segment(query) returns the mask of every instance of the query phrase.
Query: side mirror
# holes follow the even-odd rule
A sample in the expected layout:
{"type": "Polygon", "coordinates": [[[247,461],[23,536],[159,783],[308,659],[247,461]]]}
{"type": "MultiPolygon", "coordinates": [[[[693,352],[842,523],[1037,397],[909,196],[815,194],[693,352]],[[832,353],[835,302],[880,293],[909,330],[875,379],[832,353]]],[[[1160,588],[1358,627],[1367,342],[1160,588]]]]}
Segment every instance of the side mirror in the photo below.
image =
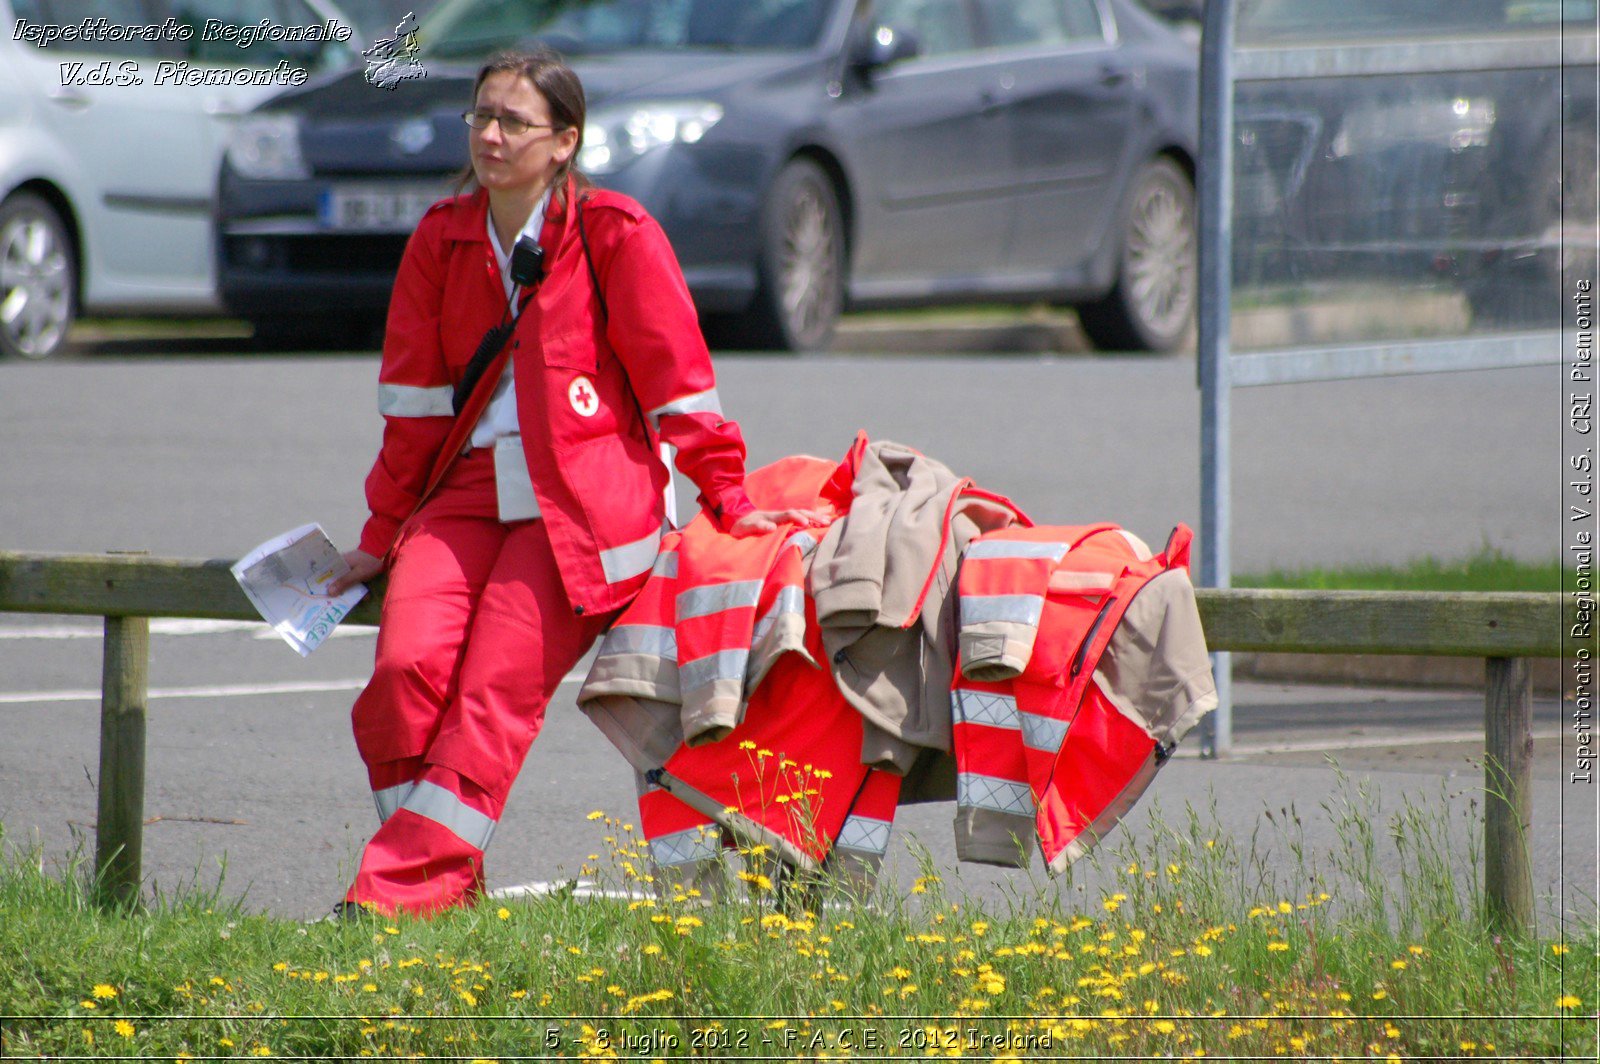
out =
{"type": "Polygon", "coordinates": [[[857,38],[850,52],[850,67],[862,75],[868,75],[895,62],[917,56],[921,53],[920,43],[912,32],[883,25],[857,38]]]}

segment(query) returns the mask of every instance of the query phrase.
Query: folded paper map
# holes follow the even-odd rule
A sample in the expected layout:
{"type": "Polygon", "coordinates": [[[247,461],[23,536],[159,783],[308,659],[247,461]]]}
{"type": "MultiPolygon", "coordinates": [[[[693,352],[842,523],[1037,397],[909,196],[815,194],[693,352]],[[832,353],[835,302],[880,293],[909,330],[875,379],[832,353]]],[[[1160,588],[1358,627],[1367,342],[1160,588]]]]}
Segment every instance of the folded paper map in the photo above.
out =
{"type": "Polygon", "coordinates": [[[367,592],[359,583],[335,598],[326,594],[327,585],[350,569],[319,524],[309,524],[262,543],[230,568],[257,611],[303,658],[315,650],[367,592]]]}

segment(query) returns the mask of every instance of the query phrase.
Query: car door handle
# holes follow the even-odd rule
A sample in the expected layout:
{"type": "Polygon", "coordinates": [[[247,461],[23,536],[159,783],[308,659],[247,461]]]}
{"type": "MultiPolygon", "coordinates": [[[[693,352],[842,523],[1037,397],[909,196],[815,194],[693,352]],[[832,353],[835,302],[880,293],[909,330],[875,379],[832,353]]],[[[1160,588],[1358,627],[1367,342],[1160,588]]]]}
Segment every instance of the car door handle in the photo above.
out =
{"type": "Polygon", "coordinates": [[[90,106],[91,98],[86,94],[72,87],[62,86],[50,90],[47,95],[56,104],[73,109],[80,110],[90,106]]]}
{"type": "Polygon", "coordinates": [[[1129,74],[1125,69],[1108,65],[1101,67],[1099,78],[1101,85],[1107,87],[1116,87],[1128,80],[1129,74]]]}

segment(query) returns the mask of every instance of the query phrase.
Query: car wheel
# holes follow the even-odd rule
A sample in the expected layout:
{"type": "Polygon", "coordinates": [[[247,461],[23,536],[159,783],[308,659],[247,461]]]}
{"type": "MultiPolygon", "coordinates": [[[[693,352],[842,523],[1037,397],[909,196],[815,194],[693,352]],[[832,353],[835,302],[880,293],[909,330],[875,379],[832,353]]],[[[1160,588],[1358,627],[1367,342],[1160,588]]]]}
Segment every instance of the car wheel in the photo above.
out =
{"type": "Polygon", "coordinates": [[[831,338],[844,301],[845,243],[842,213],[831,180],[819,166],[807,159],[794,159],[781,170],[771,188],[762,226],[757,293],[752,308],[741,321],[745,341],[756,348],[798,351],[824,348],[831,338]]]}
{"type": "Polygon", "coordinates": [[[39,196],[19,191],[0,204],[0,355],[32,359],[47,359],[61,348],[73,319],[77,279],[75,254],[68,232],[55,208],[39,196]]]}
{"type": "Polygon", "coordinates": [[[1101,349],[1166,352],[1176,348],[1190,332],[1197,300],[1196,221],[1194,188],[1186,174],[1168,158],[1158,158],[1144,165],[1131,188],[1123,221],[1115,286],[1104,298],[1078,307],[1080,322],[1095,346],[1101,349]]]}

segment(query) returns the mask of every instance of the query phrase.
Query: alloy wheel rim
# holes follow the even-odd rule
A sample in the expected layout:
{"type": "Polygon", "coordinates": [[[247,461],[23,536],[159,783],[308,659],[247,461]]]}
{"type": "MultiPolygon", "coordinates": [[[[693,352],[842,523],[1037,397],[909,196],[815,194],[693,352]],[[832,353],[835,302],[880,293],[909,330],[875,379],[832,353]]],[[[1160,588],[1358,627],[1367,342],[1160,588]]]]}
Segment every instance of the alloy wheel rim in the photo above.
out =
{"type": "Polygon", "coordinates": [[[71,300],[67,251],[47,219],[33,212],[15,215],[0,232],[0,323],[15,350],[26,358],[43,358],[55,352],[70,322],[71,300]]]}
{"type": "Polygon", "coordinates": [[[1184,327],[1194,305],[1196,276],[1194,227],[1188,203],[1168,182],[1153,183],[1134,206],[1127,250],[1130,300],[1143,321],[1156,333],[1172,337],[1184,327]]]}
{"type": "Polygon", "coordinates": [[[785,218],[780,269],[782,306],[786,321],[795,337],[803,342],[812,342],[833,316],[837,272],[836,241],[833,217],[816,188],[807,185],[792,202],[785,218]]]}

